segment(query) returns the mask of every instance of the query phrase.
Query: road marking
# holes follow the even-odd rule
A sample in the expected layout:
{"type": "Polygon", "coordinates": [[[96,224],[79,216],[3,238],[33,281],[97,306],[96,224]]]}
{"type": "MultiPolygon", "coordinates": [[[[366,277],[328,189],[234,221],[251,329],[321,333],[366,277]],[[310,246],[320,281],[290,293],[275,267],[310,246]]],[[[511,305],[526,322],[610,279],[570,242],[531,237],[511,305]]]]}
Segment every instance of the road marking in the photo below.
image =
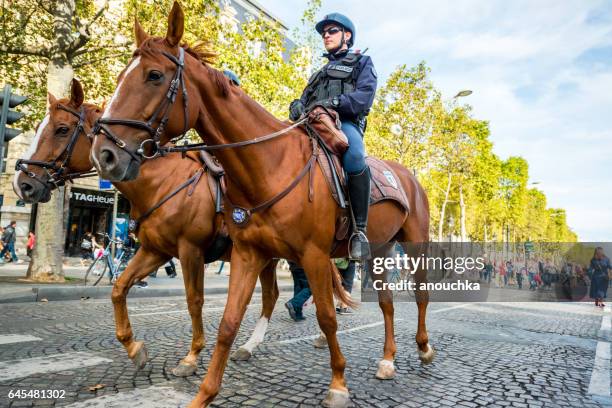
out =
{"type": "MultiPolygon", "coordinates": [[[[188,314],[189,313],[188,309],[180,309],[182,310],[177,310],[157,312],[144,313],[134,314],[130,314],[129,317],[134,317],[147,316],[156,315],[171,314],[184,313],[188,314]]],[[[224,310],[225,306],[221,307],[207,308],[203,308],[204,312],[208,312],[224,310]]],[[[261,304],[255,303],[257,304],[252,304],[248,305],[248,307],[255,306],[261,306],[261,304]]]]}
{"type": "Polygon", "coordinates": [[[610,343],[606,342],[598,342],[597,345],[594,365],[587,393],[602,396],[610,396],[610,343]]]}
{"type": "Polygon", "coordinates": [[[75,352],[71,353],[65,353],[25,359],[0,362],[0,382],[12,379],[28,377],[37,374],[63,371],[81,368],[106,363],[113,362],[110,359],[99,357],[94,354],[84,352],[75,352]]]}
{"type": "MultiPolygon", "coordinates": [[[[381,322],[377,322],[356,327],[344,330],[337,331],[336,334],[337,335],[348,333],[365,329],[382,325],[384,325],[384,321],[379,321],[381,322]]],[[[283,340],[276,342],[270,344],[290,344],[298,342],[305,340],[309,340],[318,338],[321,335],[319,334],[316,335],[306,336],[298,338],[283,340]]],[[[403,321],[405,319],[394,319],[395,322],[403,321]]]]}
{"type": "Polygon", "coordinates": [[[33,336],[29,335],[11,334],[7,334],[5,335],[0,335],[0,345],[7,344],[24,342],[35,341],[40,341],[43,339],[33,336]]]}
{"type": "Polygon", "coordinates": [[[467,307],[471,305],[472,304],[467,303],[466,304],[462,304],[450,307],[439,309],[434,310],[428,313],[433,314],[438,313],[450,310],[467,307]]]}
{"type": "Polygon", "coordinates": [[[138,408],[136,407],[151,408],[185,407],[191,402],[195,395],[191,395],[181,392],[175,390],[169,386],[153,386],[155,387],[133,389],[129,391],[106,395],[78,402],[65,406],[65,408],[120,408],[127,407],[138,408]]]}

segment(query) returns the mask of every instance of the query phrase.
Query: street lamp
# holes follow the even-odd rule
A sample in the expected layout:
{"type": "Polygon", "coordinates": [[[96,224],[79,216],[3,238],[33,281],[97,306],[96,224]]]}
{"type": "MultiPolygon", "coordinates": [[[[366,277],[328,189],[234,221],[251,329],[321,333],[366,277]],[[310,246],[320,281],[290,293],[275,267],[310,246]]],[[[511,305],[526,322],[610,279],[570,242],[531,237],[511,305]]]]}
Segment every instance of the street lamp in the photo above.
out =
{"type": "Polygon", "coordinates": [[[465,97],[470,95],[474,92],[471,90],[462,90],[458,92],[453,98],[454,99],[461,97],[465,97]]]}

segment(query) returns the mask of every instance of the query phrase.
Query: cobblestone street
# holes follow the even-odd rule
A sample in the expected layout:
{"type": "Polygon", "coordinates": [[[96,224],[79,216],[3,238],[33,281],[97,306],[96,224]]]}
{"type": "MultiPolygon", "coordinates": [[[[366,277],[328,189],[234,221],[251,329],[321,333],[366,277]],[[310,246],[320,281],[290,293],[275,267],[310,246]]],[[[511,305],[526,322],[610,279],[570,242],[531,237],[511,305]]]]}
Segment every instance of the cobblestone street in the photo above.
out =
{"type": "MultiPolygon", "coordinates": [[[[384,332],[378,304],[362,304],[354,315],[338,316],[340,344],[347,360],[346,376],[353,404],[360,407],[485,406],[546,406],[591,407],[610,406],[610,311],[596,310],[591,304],[513,303],[430,303],[428,318],[429,340],[438,353],[432,365],[422,366],[417,356],[414,338],[416,327],[416,305],[407,303],[396,304],[397,374],[394,380],[380,381],[374,377],[378,361],[381,357],[384,332]]],[[[205,313],[206,345],[196,374],[186,378],[173,377],[171,371],[189,349],[191,328],[183,298],[141,299],[129,302],[132,325],[137,339],[146,341],[150,361],[138,373],[120,343],[115,338],[110,300],[99,300],[12,304],[2,306],[0,345],[0,406],[143,407],[184,407],[197,390],[211,355],[225,300],[223,294],[206,297],[205,313]],[[61,390],[63,398],[41,399],[8,397],[10,391],[61,390]],[[88,389],[98,384],[104,386],[94,391],[88,389]]],[[[318,406],[325,395],[331,374],[328,350],[313,348],[313,339],[318,333],[313,306],[306,308],[306,322],[294,323],[285,312],[280,297],[263,345],[256,349],[250,361],[230,362],[225,374],[223,387],[213,406],[318,406]]],[[[254,296],[234,347],[246,342],[259,316],[261,298],[254,296]]]]}

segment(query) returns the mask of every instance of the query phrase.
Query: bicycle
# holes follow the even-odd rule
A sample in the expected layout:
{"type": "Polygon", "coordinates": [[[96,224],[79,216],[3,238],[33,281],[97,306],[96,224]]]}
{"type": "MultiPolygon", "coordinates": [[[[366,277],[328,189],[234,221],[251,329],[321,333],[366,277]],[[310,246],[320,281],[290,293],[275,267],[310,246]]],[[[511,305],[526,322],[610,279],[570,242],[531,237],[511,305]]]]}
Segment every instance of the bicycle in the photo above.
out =
{"type": "Polygon", "coordinates": [[[112,285],[127,266],[133,252],[133,249],[124,246],[124,242],[113,238],[106,234],[100,234],[110,242],[104,247],[102,255],[97,257],[87,270],[84,279],[84,286],[87,285],[89,275],[91,274],[97,277],[92,286],[96,286],[106,274],[108,269],[110,276],[110,282],[112,285]],[[113,243],[115,246],[115,258],[111,260],[111,250],[113,243]]]}

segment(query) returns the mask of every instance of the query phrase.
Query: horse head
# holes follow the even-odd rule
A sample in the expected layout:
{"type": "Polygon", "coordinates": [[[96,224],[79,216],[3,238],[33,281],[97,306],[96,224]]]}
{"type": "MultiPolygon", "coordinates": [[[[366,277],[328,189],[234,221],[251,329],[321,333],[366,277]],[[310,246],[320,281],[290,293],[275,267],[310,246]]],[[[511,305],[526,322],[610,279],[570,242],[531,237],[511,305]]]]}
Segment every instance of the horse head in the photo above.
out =
{"type": "Polygon", "coordinates": [[[70,179],[69,175],[89,171],[93,166],[89,158],[91,143],[87,136],[94,122],[101,113],[101,109],[95,105],[83,103],[84,95],[80,81],[73,79],[70,98],[58,99],[49,92],[48,97],[48,111],[41,123],[37,127],[35,136],[29,149],[23,157],[17,161],[13,185],[14,190],[19,197],[29,203],[49,201],[53,189],[70,179]]]}
{"type": "Polygon", "coordinates": [[[113,181],[127,181],[136,178],[142,161],[156,156],[161,145],[193,128],[198,120],[200,101],[191,99],[196,97],[197,89],[192,81],[187,81],[187,74],[192,64],[206,62],[212,53],[199,51],[180,44],[184,29],[184,13],[176,1],[168,17],[168,29],[165,37],[149,37],[136,19],[134,29],[136,48],[129,63],[119,76],[116,89],[94,131],[94,140],[92,148],[92,157],[95,166],[102,176],[113,181]]]}

